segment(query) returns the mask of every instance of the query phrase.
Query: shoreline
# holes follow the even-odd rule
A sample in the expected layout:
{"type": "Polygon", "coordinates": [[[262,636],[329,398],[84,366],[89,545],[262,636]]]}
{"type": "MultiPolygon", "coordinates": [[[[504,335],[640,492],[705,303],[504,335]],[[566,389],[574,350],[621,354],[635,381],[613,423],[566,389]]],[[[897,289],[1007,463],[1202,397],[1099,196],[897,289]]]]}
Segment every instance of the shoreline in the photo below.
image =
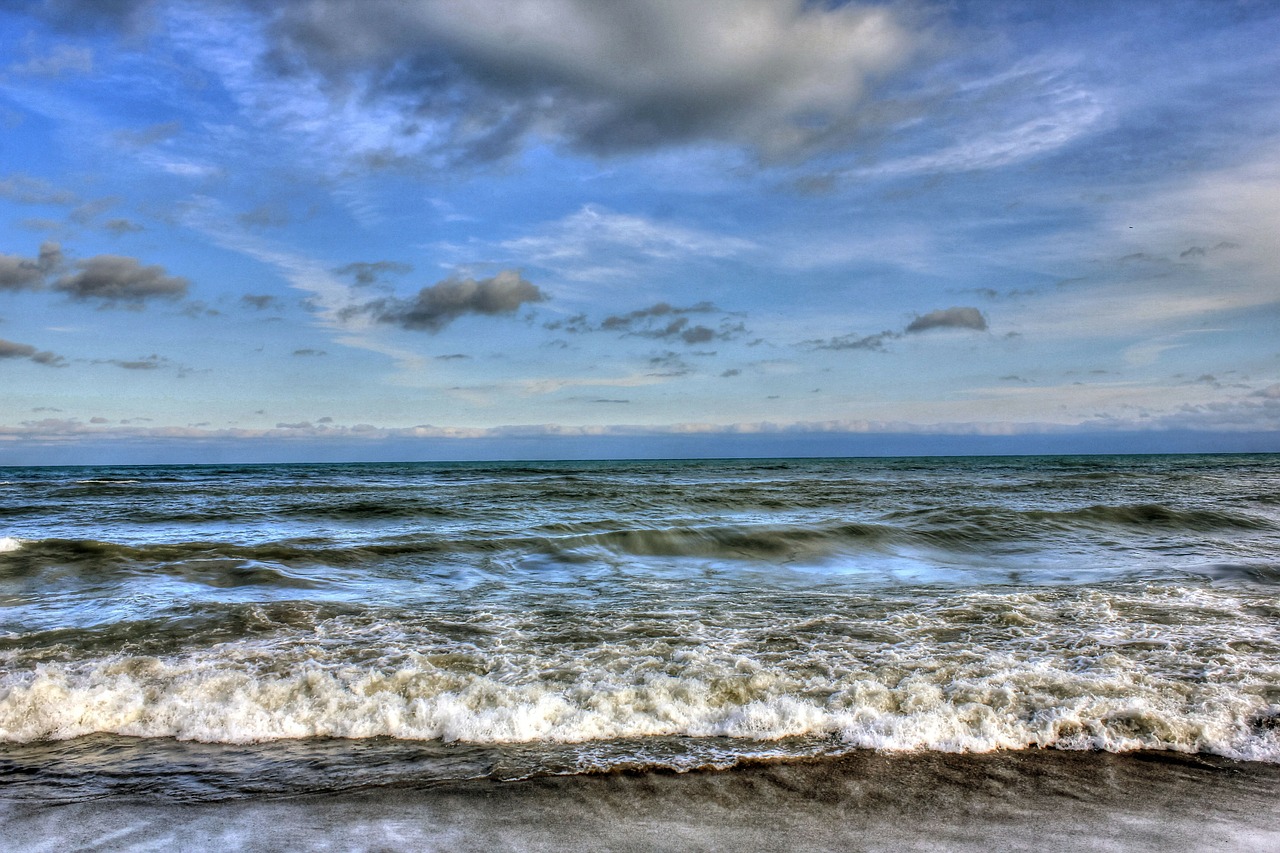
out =
{"type": "Polygon", "coordinates": [[[7,849],[19,851],[64,849],[431,850],[484,849],[507,850],[691,850],[806,849],[849,850],[1280,850],[1280,765],[1162,752],[1109,753],[1031,750],[980,754],[865,752],[837,758],[753,764],[722,771],[654,771],[538,777],[516,782],[466,781],[415,787],[375,787],[344,792],[187,803],[125,795],[59,804],[7,798],[0,786],[0,825],[7,849]]]}

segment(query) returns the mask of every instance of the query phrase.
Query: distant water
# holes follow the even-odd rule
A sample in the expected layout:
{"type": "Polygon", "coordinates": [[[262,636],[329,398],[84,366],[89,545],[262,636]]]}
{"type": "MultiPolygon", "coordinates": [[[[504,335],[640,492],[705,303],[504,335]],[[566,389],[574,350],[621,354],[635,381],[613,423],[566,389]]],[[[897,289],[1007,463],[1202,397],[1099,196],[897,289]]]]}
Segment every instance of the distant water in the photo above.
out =
{"type": "Polygon", "coordinates": [[[726,768],[747,761],[885,751],[1166,750],[1280,764],[1280,456],[1225,456],[358,465],[0,468],[0,774],[9,793],[78,798],[123,791],[193,799],[481,778],[508,779],[632,768],[726,768]]]}

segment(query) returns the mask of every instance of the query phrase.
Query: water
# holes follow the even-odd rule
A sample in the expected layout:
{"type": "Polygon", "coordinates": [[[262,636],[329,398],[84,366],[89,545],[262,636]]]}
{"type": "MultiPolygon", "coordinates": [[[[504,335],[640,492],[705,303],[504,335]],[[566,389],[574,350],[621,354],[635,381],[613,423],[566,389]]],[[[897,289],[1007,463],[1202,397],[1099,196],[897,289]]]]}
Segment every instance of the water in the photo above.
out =
{"type": "Polygon", "coordinates": [[[1280,764],[1280,456],[1244,456],[49,468],[0,468],[0,769],[8,796],[80,800],[119,792],[189,801],[647,768],[686,770],[782,759],[841,760],[862,751],[964,753],[1035,749],[1173,752],[1280,764]]]}

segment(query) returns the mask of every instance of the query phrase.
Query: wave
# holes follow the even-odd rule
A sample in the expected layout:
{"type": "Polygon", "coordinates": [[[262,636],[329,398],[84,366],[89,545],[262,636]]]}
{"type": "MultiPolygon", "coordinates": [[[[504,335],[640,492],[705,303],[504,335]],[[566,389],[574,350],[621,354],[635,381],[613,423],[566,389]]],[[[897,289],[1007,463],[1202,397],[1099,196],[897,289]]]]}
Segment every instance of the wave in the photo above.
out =
{"type": "MultiPolygon", "coordinates": [[[[359,566],[391,560],[446,558],[450,556],[541,555],[577,560],[594,555],[798,563],[854,554],[870,555],[929,549],[937,553],[979,554],[1012,546],[1060,549],[1065,535],[1083,542],[1107,538],[1098,547],[1114,547],[1116,535],[1139,547],[1151,536],[1166,538],[1186,533],[1189,547],[1199,545],[1205,533],[1257,532],[1267,535],[1278,526],[1264,517],[1214,510],[1179,510],[1153,503],[1054,510],[1013,510],[997,507],[951,507],[896,511],[865,520],[826,519],[803,523],[708,524],[678,519],[667,525],[623,526],[614,518],[544,524],[531,528],[478,527],[453,524],[378,537],[376,528],[363,540],[304,537],[254,542],[203,540],[129,544],[85,539],[0,539],[0,577],[33,575],[50,566],[96,572],[174,566],[185,561],[220,562],[232,570],[234,564],[269,564],[288,568],[319,565],[339,567],[359,566]]],[[[399,519],[424,510],[359,505],[328,510],[332,518],[378,514],[399,519]]]]}
{"type": "Polygon", "coordinates": [[[0,741],[21,742],[67,739],[95,733],[222,743],[244,743],[319,737],[427,740],[481,744],[549,742],[575,743],[656,737],[728,737],[762,741],[822,735],[848,748],[974,752],[1041,747],[1113,751],[1156,750],[1209,753],[1242,760],[1280,762],[1280,706],[1223,685],[1193,685],[1117,671],[1093,674],[1060,667],[1002,662],[942,678],[924,669],[894,678],[883,672],[841,682],[807,680],[777,669],[701,666],[679,676],[658,671],[640,661],[621,671],[575,671],[566,679],[519,678],[512,671],[470,672],[436,666],[428,659],[408,660],[383,668],[291,666],[288,672],[209,661],[116,656],[87,667],[48,662],[30,673],[6,675],[0,693],[0,741]]]}

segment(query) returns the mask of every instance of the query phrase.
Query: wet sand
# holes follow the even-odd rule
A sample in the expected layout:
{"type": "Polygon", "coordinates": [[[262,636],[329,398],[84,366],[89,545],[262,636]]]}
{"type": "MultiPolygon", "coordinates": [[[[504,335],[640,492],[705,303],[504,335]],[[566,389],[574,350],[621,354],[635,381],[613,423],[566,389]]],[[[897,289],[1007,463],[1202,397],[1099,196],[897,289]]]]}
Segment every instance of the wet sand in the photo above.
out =
{"type": "Polygon", "coordinates": [[[1161,850],[1278,850],[1280,841],[1280,766],[1162,753],[1113,754],[1031,751],[962,756],[934,753],[903,755],[860,754],[841,759],[745,767],[723,772],[636,773],[538,778],[520,782],[459,782],[416,788],[375,788],[337,794],[182,803],[135,797],[110,797],[60,804],[0,797],[0,848],[7,850],[565,850],[1161,850]]]}

